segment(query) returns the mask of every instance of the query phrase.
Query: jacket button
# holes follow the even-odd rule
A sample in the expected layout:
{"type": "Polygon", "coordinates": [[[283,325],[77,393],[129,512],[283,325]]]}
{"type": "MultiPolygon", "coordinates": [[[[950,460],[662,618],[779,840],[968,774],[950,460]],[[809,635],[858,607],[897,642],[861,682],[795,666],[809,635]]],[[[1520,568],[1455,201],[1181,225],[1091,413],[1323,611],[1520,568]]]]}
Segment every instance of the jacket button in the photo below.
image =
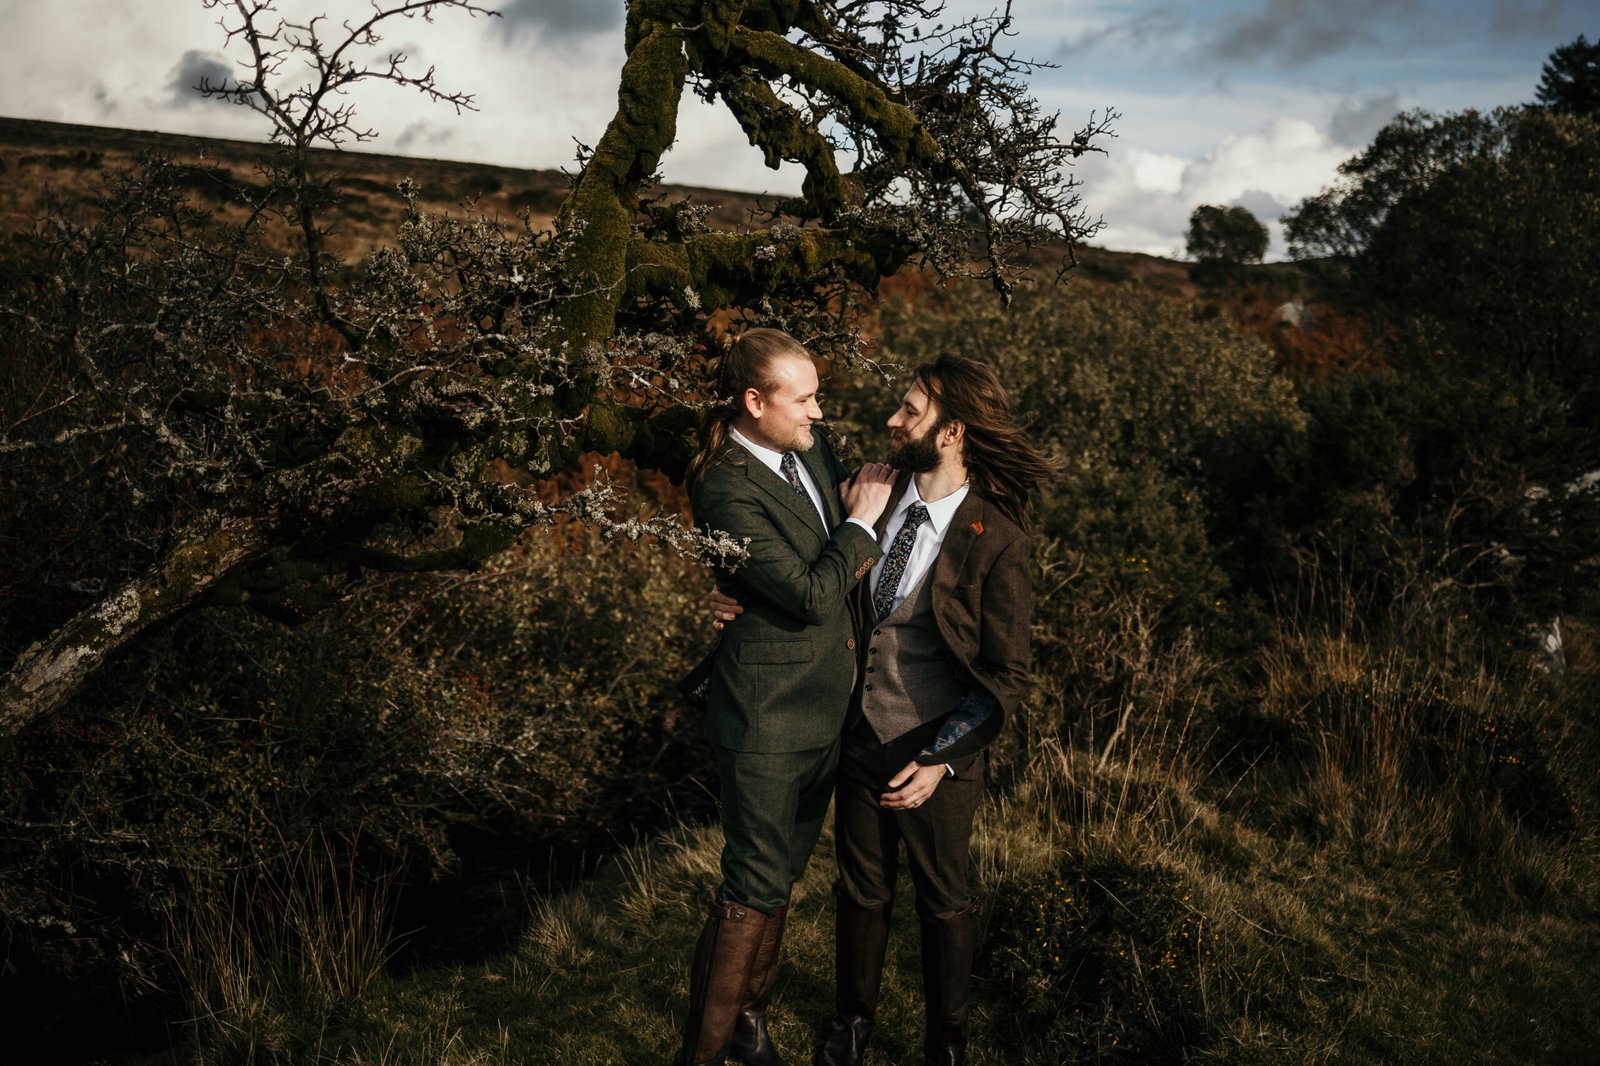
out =
{"type": "Polygon", "coordinates": [[[878,654],[880,650],[878,647],[871,647],[870,650],[870,654],[878,654]]]}
{"type": "Polygon", "coordinates": [[[871,673],[875,672],[875,666],[869,666],[866,672],[871,673]]]}
{"type": "Polygon", "coordinates": [[[873,689],[873,684],[869,683],[864,686],[864,691],[869,691],[873,689]]]}
{"type": "Polygon", "coordinates": [[[847,640],[847,649],[854,650],[856,646],[856,642],[852,637],[847,640]]]}
{"type": "Polygon", "coordinates": [[[874,629],[873,634],[875,636],[881,636],[881,629],[874,629]]]}

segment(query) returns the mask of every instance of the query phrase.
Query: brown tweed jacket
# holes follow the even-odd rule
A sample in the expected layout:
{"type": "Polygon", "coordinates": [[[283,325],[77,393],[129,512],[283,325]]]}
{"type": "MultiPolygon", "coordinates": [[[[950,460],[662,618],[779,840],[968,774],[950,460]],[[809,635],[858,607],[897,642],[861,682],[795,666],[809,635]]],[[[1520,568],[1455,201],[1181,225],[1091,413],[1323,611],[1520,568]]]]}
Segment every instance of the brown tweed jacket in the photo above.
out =
{"type": "MultiPolygon", "coordinates": [[[[955,512],[929,577],[932,582],[932,607],[942,641],[959,673],[994,696],[998,710],[985,722],[936,756],[918,757],[923,763],[957,762],[981,751],[998,735],[1007,717],[1018,708],[1027,690],[1031,611],[1030,542],[1024,531],[975,491],[970,491],[955,512]]],[[[869,582],[863,580],[855,601],[863,635],[874,629],[869,582]]],[[[880,542],[888,520],[911,478],[904,477],[878,525],[880,542]]],[[[869,640],[862,640],[860,650],[864,659],[869,640]]]]}

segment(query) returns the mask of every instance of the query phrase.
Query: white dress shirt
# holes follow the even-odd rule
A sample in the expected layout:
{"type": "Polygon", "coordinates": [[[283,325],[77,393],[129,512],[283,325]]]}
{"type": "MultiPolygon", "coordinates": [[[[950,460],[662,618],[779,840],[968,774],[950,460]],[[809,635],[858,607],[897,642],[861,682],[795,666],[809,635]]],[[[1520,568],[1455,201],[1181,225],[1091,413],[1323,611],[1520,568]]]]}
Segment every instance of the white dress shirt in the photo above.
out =
{"type": "Polygon", "coordinates": [[[928,519],[918,527],[912,549],[891,604],[891,611],[897,608],[916,587],[936,558],[955,512],[970,490],[966,483],[933,504],[922,501],[913,477],[889,519],[880,542],[880,557],[871,570],[869,589],[874,592],[889,552],[912,504],[922,502],[928,513],[928,519]]]}

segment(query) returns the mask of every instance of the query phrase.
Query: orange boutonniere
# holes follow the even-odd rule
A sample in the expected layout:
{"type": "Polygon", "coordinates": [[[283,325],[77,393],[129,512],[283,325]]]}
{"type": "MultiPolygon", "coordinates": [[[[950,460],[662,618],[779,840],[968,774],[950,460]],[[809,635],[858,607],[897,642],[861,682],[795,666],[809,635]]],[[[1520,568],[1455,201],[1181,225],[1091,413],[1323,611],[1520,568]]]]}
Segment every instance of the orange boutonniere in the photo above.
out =
{"type": "Polygon", "coordinates": [[[984,531],[984,527],[982,522],[979,520],[971,523],[971,527],[975,534],[981,535],[984,531]]]}

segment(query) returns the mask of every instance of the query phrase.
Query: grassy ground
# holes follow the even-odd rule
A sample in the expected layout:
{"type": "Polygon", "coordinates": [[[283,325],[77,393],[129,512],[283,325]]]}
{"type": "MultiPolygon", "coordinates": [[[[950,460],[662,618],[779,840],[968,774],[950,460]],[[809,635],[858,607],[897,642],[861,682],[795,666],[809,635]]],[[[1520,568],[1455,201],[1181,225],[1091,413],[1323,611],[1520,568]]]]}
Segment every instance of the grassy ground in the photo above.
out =
{"type": "MultiPolygon", "coordinates": [[[[1596,925],[1589,843],[1532,841],[1498,812],[1482,812],[1481,834],[1503,833],[1497,885],[1474,884],[1460,868],[1341,842],[1286,838],[1261,830],[1237,795],[1207,799],[1179,766],[1102,765],[1079,751],[1044,752],[1021,788],[985,808],[978,827],[978,864],[990,906],[973,1029],[973,1066],[1078,1062],[1572,1063],[1590,1061],[1600,1025],[1600,926],[1596,925]],[[1048,983],[1048,967],[1018,963],[1029,948],[1025,909],[1052,892],[1069,901],[1064,942],[1089,951],[1075,960],[1079,982],[1048,983]],[[1120,970],[1113,952],[1145,956],[1120,970]],[[1166,915],[1158,929],[1137,920],[1142,913],[1166,915]],[[1110,984],[1084,988],[1087,972],[1110,984]]],[[[198,1041],[146,1062],[512,1063],[623,1064],[669,1062],[686,997],[685,971],[719,843],[715,829],[682,828],[622,853],[599,876],[562,896],[530,904],[527,933],[517,949],[476,965],[376,977],[357,998],[321,1005],[276,991],[250,1011],[197,1023],[198,1041]]],[[[785,968],[772,1011],[774,1039],[791,1060],[808,1061],[831,1001],[830,863],[821,850],[794,902],[785,968]]],[[[904,906],[896,918],[874,1064],[920,1063],[920,996],[914,918],[904,906]]]]}
{"type": "MultiPolygon", "coordinates": [[[[1285,629],[1244,675],[1255,680],[1226,706],[1213,680],[1227,672],[1182,650],[1148,663],[1154,682],[1109,740],[1092,744],[1036,729],[980,812],[973,850],[985,911],[972,1026],[972,1066],[1084,1063],[1574,1063],[1594,1061],[1600,1023],[1600,848],[1592,814],[1600,803],[1596,630],[1574,625],[1573,667],[1559,677],[1524,668],[1493,674],[1460,649],[1387,638],[1369,640],[1310,626],[1285,629]]],[[[172,943],[194,1015],[174,1049],[131,1063],[638,1064],[670,1062],[686,1001],[686,968],[717,866],[718,829],[681,826],[616,854],[588,881],[551,897],[529,892],[525,931],[516,947],[475,964],[393,971],[378,893],[332,861],[310,897],[292,890],[243,911],[276,916],[248,928],[200,913],[172,943]]],[[[832,1002],[831,839],[826,838],[796,896],[771,1018],[775,1042],[793,1062],[808,1062],[832,1002]]],[[[875,1066],[920,1063],[921,996],[914,910],[898,907],[873,1056],[875,1066]]],[[[1050,720],[1051,690],[1035,692],[1035,720],[1050,720]]]]}

